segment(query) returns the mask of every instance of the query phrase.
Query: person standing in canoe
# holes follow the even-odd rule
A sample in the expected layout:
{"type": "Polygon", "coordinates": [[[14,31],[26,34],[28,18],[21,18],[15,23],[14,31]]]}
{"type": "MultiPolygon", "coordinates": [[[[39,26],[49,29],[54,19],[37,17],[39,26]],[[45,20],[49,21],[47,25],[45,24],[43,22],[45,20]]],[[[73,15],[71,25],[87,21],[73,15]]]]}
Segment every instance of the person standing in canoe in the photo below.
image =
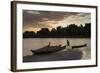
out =
{"type": "Polygon", "coordinates": [[[70,46],[70,43],[67,39],[67,46],[70,46]]]}
{"type": "Polygon", "coordinates": [[[67,51],[71,49],[70,43],[68,39],[66,42],[66,48],[61,51],[67,51]]]}
{"type": "Polygon", "coordinates": [[[50,47],[51,43],[52,42],[49,42],[48,47],[50,47]]]}
{"type": "Polygon", "coordinates": [[[68,39],[66,42],[66,48],[61,51],[67,51],[71,49],[70,43],[68,39]]]}
{"type": "Polygon", "coordinates": [[[67,49],[72,49],[72,46],[71,48],[70,43],[68,39],[67,42],[66,49],[69,50],[67,49]]]}

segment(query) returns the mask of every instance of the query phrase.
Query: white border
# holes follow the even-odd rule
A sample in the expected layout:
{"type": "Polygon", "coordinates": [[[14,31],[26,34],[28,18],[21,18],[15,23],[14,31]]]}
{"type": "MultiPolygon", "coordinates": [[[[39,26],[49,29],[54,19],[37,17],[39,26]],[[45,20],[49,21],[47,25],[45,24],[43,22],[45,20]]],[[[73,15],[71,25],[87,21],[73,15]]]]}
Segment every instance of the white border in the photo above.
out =
{"type": "Polygon", "coordinates": [[[29,4],[31,5],[25,4],[17,4],[17,69],[29,69],[34,68],[32,69],[39,68],[45,68],[58,67],[62,67],[75,66],[90,65],[95,65],[96,61],[95,63],[96,59],[95,61],[96,55],[96,43],[95,45],[96,41],[96,36],[95,38],[96,30],[96,23],[95,25],[96,21],[95,22],[96,13],[95,15],[96,11],[94,8],[74,7],[69,7],[65,6],[67,7],[60,6],[56,6],[42,5],[37,5],[31,4],[33,5],[29,4]],[[51,11],[55,11],[70,12],[80,12],[91,13],[91,33],[92,31],[91,37],[92,41],[91,39],[91,60],[82,60],[80,61],[81,60],[74,61],[76,60],[72,61],[62,61],[58,62],[60,61],[47,62],[43,62],[27,63],[23,63],[22,60],[23,59],[22,56],[23,58],[22,53],[22,29],[23,27],[22,24],[23,26],[22,21],[22,11],[23,9],[30,10],[36,10],[51,11]]]}

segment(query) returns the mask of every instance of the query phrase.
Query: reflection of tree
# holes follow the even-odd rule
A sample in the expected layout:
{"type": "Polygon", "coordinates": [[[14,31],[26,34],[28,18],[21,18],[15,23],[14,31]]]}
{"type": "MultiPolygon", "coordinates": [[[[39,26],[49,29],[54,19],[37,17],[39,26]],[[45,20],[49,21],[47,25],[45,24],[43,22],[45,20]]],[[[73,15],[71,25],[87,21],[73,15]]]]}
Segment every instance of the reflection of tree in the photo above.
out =
{"type": "Polygon", "coordinates": [[[74,25],[76,24],[71,24],[66,27],[63,27],[59,26],[56,28],[52,28],[51,31],[47,28],[41,28],[41,29],[39,32],[38,30],[36,34],[34,31],[29,32],[31,31],[26,31],[23,33],[23,37],[26,38],[62,38],[71,37],[69,38],[78,37],[76,38],[81,37],[79,38],[84,37],[88,37],[88,39],[91,35],[91,23],[86,23],[84,27],[82,24],[80,26],[74,25]]]}

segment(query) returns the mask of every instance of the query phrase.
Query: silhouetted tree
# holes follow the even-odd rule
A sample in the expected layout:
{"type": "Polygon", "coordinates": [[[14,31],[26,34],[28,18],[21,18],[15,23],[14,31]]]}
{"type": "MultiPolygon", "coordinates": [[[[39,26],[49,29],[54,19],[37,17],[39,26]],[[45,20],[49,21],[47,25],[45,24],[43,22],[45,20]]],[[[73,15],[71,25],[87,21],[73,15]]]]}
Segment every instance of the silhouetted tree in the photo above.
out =
{"type": "Polygon", "coordinates": [[[56,34],[56,31],[58,31],[54,28],[53,27],[50,33],[50,36],[54,36],[55,38],[56,34]]]}
{"type": "Polygon", "coordinates": [[[41,30],[37,32],[37,35],[41,37],[43,36],[44,37],[50,36],[49,35],[50,32],[48,28],[42,28],[41,30]]]}
{"type": "Polygon", "coordinates": [[[33,31],[26,31],[23,33],[23,37],[26,38],[58,38],[56,37],[61,38],[71,37],[69,38],[73,37],[71,38],[75,37],[73,38],[78,37],[89,37],[87,38],[91,37],[91,23],[86,23],[84,27],[81,23],[80,26],[74,25],[76,24],[71,24],[66,27],[63,27],[59,26],[55,28],[52,28],[51,31],[47,28],[40,28],[42,29],[36,32],[38,33],[36,33],[33,31]]]}
{"type": "Polygon", "coordinates": [[[86,23],[84,29],[84,33],[86,37],[90,37],[91,35],[91,24],[90,23],[86,23]]]}
{"type": "Polygon", "coordinates": [[[30,38],[35,37],[35,32],[33,31],[25,31],[23,34],[23,38],[30,38]]]}

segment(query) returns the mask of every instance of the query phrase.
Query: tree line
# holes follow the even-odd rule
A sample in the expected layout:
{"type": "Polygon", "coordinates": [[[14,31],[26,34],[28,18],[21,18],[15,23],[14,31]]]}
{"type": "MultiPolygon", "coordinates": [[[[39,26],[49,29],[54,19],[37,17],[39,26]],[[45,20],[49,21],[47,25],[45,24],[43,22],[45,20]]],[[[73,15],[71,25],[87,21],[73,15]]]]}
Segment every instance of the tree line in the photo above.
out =
{"type": "Polygon", "coordinates": [[[71,24],[66,27],[63,27],[59,26],[55,28],[52,28],[51,31],[47,28],[40,28],[42,29],[36,32],[36,33],[33,31],[25,31],[23,34],[23,38],[90,38],[91,36],[91,23],[86,23],[84,27],[82,24],[80,26],[74,25],[76,24],[71,24]]]}

